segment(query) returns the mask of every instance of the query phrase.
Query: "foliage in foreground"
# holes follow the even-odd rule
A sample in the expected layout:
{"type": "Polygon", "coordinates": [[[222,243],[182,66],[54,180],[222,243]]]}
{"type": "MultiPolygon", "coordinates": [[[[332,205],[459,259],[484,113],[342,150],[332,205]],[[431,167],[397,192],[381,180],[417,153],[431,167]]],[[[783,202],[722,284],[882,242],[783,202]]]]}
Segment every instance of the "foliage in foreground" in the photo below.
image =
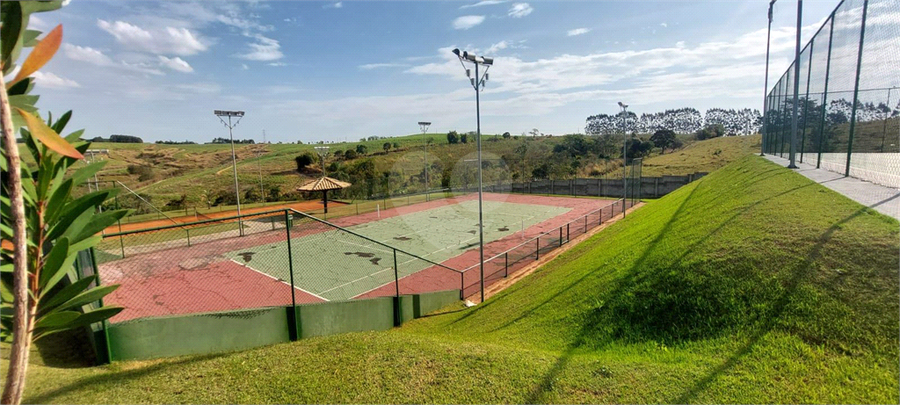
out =
{"type": "Polygon", "coordinates": [[[760,158],[748,157],[644,207],[560,257],[486,303],[470,309],[455,307],[388,332],[348,334],[234,353],[143,362],[126,362],[89,369],[33,368],[31,377],[37,384],[27,402],[453,402],[678,402],[892,402],[898,402],[898,223],[760,158]]]}

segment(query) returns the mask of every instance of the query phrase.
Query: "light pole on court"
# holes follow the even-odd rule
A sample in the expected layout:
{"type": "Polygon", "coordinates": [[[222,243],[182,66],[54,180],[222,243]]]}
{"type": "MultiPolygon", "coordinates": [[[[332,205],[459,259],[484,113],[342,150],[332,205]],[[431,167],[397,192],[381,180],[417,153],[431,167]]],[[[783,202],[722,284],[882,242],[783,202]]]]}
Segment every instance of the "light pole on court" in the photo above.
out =
{"type": "Polygon", "coordinates": [[[243,237],[243,227],[242,223],[239,190],[239,186],[236,167],[236,160],[233,136],[233,128],[237,126],[244,115],[244,111],[236,111],[214,110],[214,113],[229,130],[229,135],[230,139],[233,164],[233,172],[235,193],[239,228],[239,235],[243,237]],[[236,117],[236,121],[232,124],[232,117],[236,117]],[[227,123],[223,117],[227,117],[227,123]]]}
{"type": "MultiPolygon", "coordinates": [[[[426,201],[428,197],[429,182],[428,179],[428,164],[427,162],[428,144],[429,139],[425,139],[424,148],[424,156],[423,154],[424,162],[424,179],[425,185],[424,190],[426,194],[426,201]]],[[[418,124],[422,133],[426,134],[432,122],[419,121],[418,124]]]]}
{"type": "Polygon", "coordinates": [[[480,130],[480,92],[484,87],[489,78],[487,71],[493,64],[493,58],[475,55],[455,48],[452,52],[458,57],[476,94],[476,140],[478,168],[477,166],[478,186],[479,233],[479,257],[481,302],[484,302],[484,245],[483,222],[483,198],[482,175],[481,135],[480,130]],[[470,69],[466,68],[466,63],[474,64],[475,68],[475,73],[473,78],[470,69]],[[479,66],[484,66],[484,70],[483,74],[479,75],[479,66]]]}

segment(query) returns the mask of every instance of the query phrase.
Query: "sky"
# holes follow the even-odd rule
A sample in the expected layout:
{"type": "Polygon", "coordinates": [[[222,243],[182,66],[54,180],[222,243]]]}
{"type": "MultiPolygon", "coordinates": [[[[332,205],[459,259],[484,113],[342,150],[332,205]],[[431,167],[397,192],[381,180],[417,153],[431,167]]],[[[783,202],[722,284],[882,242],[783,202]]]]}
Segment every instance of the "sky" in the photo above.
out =
{"type": "MultiPolygon", "coordinates": [[[[670,108],[763,108],[767,1],[498,1],[238,1],[151,2],[74,0],[58,11],[33,15],[29,26],[45,32],[62,23],[65,39],[55,58],[38,73],[35,93],[42,95],[38,107],[56,114],[74,109],[70,128],[86,128],[86,137],[120,134],[139,136],[146,142],[161,140],[190,140],[200,143],[229,135],[212,110],[242,110],[247,113],[234,132],[235,138],[272,142],[354,141],[369,136],[396,136],[419,132],[417,121],[432,121],[431,132],[475,131],[475,92],[451,49],[457,48],[496,58],[481,98],[482,132],[520,134],[536,128],[547,135],[582,132],[587,115],[616,113],[618,100],[640,115],[670,108]]],[[[793,60],[797,2],[781,0],[774,9],[770,87],[793,60]]],[[[838,1],[804,1],[803,42],[813,35],[838,1]]]]}

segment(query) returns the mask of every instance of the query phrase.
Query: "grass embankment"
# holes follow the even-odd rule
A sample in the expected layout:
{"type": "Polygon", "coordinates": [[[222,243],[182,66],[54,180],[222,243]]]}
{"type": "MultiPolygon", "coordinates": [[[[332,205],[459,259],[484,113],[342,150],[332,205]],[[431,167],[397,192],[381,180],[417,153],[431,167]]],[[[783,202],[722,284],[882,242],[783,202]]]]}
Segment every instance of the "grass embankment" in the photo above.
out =
{"type": "Polygon", "coordinates": [[[642,177],[654,177],[666,175],[686,175],[701,172],[711,172],[728,164],[746,155],[759,152],[761,144],[761,136],[757,135],[750,136],[728,137],[715,138],[703,141],[691,141],[682,149],[647,158],[643,160],[642,177]]]}
{"type": "Polygon", "coordinates": [[[861,206],[790,171],[756,157],[747,157],[653,202],[566,253],[482,305],[467,309],[457,307],[388,332],[350,334],[309,340],[229,354],[187,357],[147,362],[127,362],[93,368],[32,367],[25,402],[498,402],[521,403],[546,402],[833,402],[898,403],[898,222],[861,206]]]}

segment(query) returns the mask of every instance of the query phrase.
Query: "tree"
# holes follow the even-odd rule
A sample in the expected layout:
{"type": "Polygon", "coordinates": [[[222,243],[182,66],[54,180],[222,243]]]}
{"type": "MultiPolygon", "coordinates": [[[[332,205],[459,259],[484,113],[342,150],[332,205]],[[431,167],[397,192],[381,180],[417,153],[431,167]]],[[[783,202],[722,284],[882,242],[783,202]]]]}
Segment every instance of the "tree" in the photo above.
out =
{"type": "Polygon", "coordinates": [[[71,194],[104,166],[104,162],[85,165],[79,163],[90,144],[80,140],[82,131],[73,132],[64,138],[60,136],[71,116],[71,110],[55,121],[50,118],[46,122],[34,114],[37,97],[29,94],[36,77],[31,76],[52,58],[62,41],[62,26],[58,26],[40,40],[35,40],[40,33],[26,29],[31,13],[59,8],[62,2],[3,2],[0,6],[4,42],[0,56],[3,71],[0,75],[0,128],[3,144],[1,166],[4,198],[0,200],[0,212],[9,213],[10,222],[0,228],[0,235],[5,243],[0,244],[0,259],[5,265],[0,277],[0,339],[12,341],[7,372],[0,403],[20,404],[24,393],[30,349],[33,342],[51,334],[100,322],[117,314],[123,308],[110,306],[87,310],[81,309],[117,289],[116,285],[90,287],[96,280],[96,275],[73,281],[68,275],[74,274],[74,262],[79,252],[97,245],[101,238],[98,233],[127,214],[126,210],[114,210],[97,213],[102,204],[115,193],[114,189],[96,191],[76,198],[71,194]],[[34,50],[26,58],[8,87],[4,78],[12,73],[21,50],[33,46],[34,50]],[[21,160],[15,136],[21,127],[21,135],[34,164],[21,160]]]}
{"type": "Polygon", "coordinates": [[[356,146],[356,152],[361,155],[364,155],[368,153],[368,149],[365,145],[361,144],[360,144],[356,146]]]}
{"type": "Polygon", "coordinates": [[[671,147],[674,143],[676,139],[676,135],[674,131],[667,129],[660,129],[653,134],[650,138],[650,141],[656,146],[660,147],[662,153],[664,153],[666,148],[671,147]]]}
{"type": "Polygon", "coordinates": [[[530,132],[530,135],[531,133],[532,137],[536,137],[540,135],[541,134],[539,130],[537,128],[533,128],[530,132]]]}
{"type": "Polygon", "coordinates": [[[400,148],[400,144],[398,142],[394,142],[393,141],[392,146],[394,149],[398,149],[400,148]]]}
{"type": "Polygon", "coordinates": [[[468,141],[468,134],[464,134],[466,133],[460,135],[459,139],[461,143],[466,144],[468,141]]]}
{"type": "Polygon", "coordinates": [[[504,132],[502,135],[503,138],[505,139],[509,139],[511,136],[510,132],[504,132]]]}
{"type": "Polygon", "coordinates": [[[389,142],[385,142],[383,145],[383,149],[386,153],[387,152],[391,149],[391,143],[389,142]]]}
{"type": "Polygon", "coordinates": [[[355,150],[349,149],[345,151],[343,156],[345,160],[352,160],[358,158],[358,154],[355,150]]]}
{"type": "Polygon", "coordinates": [[[454,130],[447,133],[447,136],[448,144],[457,144],[459,141],[459,137],[458,133],[454,130]]]}
{"type": "Polygon", "coordinates": [[[705,127],[701,129],[694,135],[697,140],[703,140],[710,139],[723,136],[725,133],[725,129],[723,125],[719,124],[712,124],[705,127]]]}
{"type": "Polygon", "coordinates": [[[302,173],[307,169],[309,165],[315,161],[314,156],[307,152],[302,154],[295,157],[296,167],[297,172],[302,173]]]}

